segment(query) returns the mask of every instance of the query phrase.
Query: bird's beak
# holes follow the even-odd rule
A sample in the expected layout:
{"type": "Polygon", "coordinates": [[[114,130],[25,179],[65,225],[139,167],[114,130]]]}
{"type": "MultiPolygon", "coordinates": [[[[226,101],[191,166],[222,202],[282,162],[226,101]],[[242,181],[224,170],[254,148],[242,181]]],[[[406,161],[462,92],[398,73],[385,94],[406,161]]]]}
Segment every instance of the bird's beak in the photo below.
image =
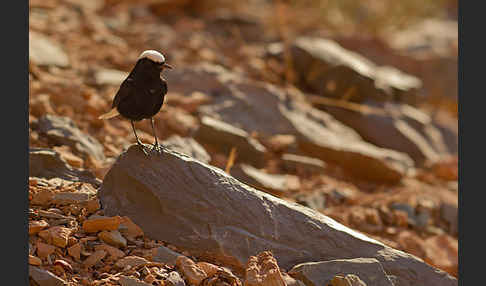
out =
{"type": "Polygon", "coordinates": [[[174,68],[170,65],[166,63],[163,63],[163,67],[171,69],[172,69],[174,68]]]}

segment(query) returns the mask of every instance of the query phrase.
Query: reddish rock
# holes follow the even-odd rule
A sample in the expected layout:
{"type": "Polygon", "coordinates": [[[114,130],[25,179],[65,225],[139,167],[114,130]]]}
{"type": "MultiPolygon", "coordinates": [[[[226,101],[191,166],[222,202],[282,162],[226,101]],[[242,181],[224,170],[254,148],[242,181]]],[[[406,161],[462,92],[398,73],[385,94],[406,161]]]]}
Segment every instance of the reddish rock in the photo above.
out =
{"type": "Polygon", "coordinates": [[[144,234],[143,230],[136,224],[127,216],[125,216],[121,218],[120,232],[126,237],[137,238],[135,237],[143,236],[144,234]]]}
{"type": "Polygon", "coordinates": [[[195,264],[207,274],[207,276],[212,276],[218,272],[218,270],[221,270],[221,267],[215,265],[207,262],[198,262],[195,264]]]}
{"type": "Polygon", "coordinates": [[[121,222],[121,217],[119,216],[115,216],[111,217],[107,217],[91,219],[84,221],[82,226],[84,231],[88,233],[99,232],[97,231],[108,230],[117,230],[121,222]]]}
{"type": "Polygon", "coordinates": [[[38,241],[36,245],[37,249],[37,256],[41,258],[42,259],[46,258],[47,256],[55,252],[56,247],[52,245],[43,243],[38,241]]]}
{"type": "Polygon", "coordinates": [[[41,191],[34,193],[30,202],[30,204],[34,205],[38,205],[46,207],[50,204],[55,193],[53,191],[47,190],[41,190],[41,191]]]}
{"type": "Polygon", "coordinates": [[[45,239],[47,243],[63,248],[67,246],[69,237],[71,233],[71,229],[59,226],[55,226],[48,229],[39,232],[39,236],[40,236],[45,239]]]}
{"type": "Polygon", "coordinates": [[[31,265],[39,266],[42,265],[42,260],[39,258],[35,256],[31,255],[29,255],[28,262],[31,265]]]}
{"type": "Polygon", "coordinates": [[[252,256],[249,258],[245,272],[245,279],[244,286],[286,286],[286,284],[276,260],[273,256],[270,251],[265,251],[260,253],[256,256],[252,256]]]}
{"type": "Polygon", "coordinates": [[[49,225],[45,220],[42,220],[38,221],[29,221],[29,235],[36,234],[42,230],[48,227],[49,225]]]}
{"type": "Polygon", "coordinates": [[[447,234],[444,234],[431,237],[425,240],[424,246],[425,252],[425,256],[424,260],[429,263],[437,267],[446,271],[452,275],[457,277],[458,273],[458,241],[447,234]]]}
{"type": "Polygon", "coordinates": [[[74,258],[78,260],[80,259],[81,252],[82,248],[82,244],[81,243],[77,243],[67,249],[68,250],[68,254],[74,258]]]}
{"type": "Polygon", "coordinates": [[[185,278],[189,283],[191,285],[197,286],[198,285],[208,276],[196,263],[189,258],[184,256],[179,256],[176,261],[176,266],[180,269],[183,274],[185,278]]]}
{"type": "Polygon", "coordinates": [[[119,249],[109,245],[105,244],[98,244],[100,245],[96,245],[94,249],[97,251],[98,250],[104,250],[115,260],[117,260],[125,256],[125,253],[119,249]]]}
{"type": "Polygon", "coordinates": [[[126,247],[127,245],[127,240],[122,236],[118,230],[114,230],[110,231],[103,231],[99,233],[98,234],[99,239],[106,243],[116,247],[126,247]]]}
{"type": "Polygon", "coordinates": [[[117,261],[115,264],[116,267],[123,269],[127,266],[135,267],[149,263],[149,262],[147,259],[137,256],[130,255],[132,256],[127,256],[117,261]]]}
{"type": "Polygon", "coordinates": [[[89,268],[95,265],[105,257],[107,253],[105,250],[98,250],[93,253],[87,258],[85,259],[83,263],[85,267],[89,268]]]}
{"type": "Polygon", "coordinates": [[[73,268],[72,268],[71,264],[64,260],[60,259],[56,260],[55,260],[53,264],[56,265],[58,265],[62,267],[63,269],[68,271],[72,273],[73,272],[73,268]]]}

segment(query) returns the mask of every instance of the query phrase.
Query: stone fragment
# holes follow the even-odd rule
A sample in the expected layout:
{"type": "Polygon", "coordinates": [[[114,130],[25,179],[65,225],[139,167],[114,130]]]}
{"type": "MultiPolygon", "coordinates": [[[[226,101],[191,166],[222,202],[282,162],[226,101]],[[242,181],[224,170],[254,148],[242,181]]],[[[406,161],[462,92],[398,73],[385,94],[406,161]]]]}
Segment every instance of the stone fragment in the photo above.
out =
{"type": "Polygon", "coordinates": [[[136,224],[127,216],[125,216],[121,218],[120,231],[124,236],[134,238],[139,237],[144,235],[144,233],[142,229],[136,224]]]}
{"type": "Polygon", "coordinates": [[[29,221],[29,235],[37,234],[37,233],[46,228],[50,226],[49,225],[45,220],[41,220],[39,221],[29,221]]]}
{"type": "Polygon", "coordinates": [[[326,167],[326,163],[320,159],[304,156],[286,153],[282,155],[281,159],[283,164],[284,170],[287,172],[297,173],[301,170],[319,173],[324,171],[326,167]]]}
{"type": "Polygon", "coordinates": [[[295,136],[294,135],[286,134],[278,134],[273,136],[272,136],[265,141],[265,145],[271,150],[274,152],[282,152],[286,151],[290,148],[295,149],[297,146],[297,141],[295,136]]]}
{"type": "Polygon", "coordinates": [[[118,276],[120,277],[118,281],[122,286],[148,286],[153,285],[148,283],[147,283],[136,278],[123,275],[118,276]]]}
{"type": "Polygon", "coordinates": [[[55,193],[52,199],[52,203],[59,205],[79,204],[87,202],[91,196],[87,193],[81,192],[58,192],[60,193],[55,193]]]}
{"type": "Polygon", "coordinates": [[[159,246],[154,252],[153,257],[153,261],[175,265],[176,263],[177,257],[181,256],[182,254],[176,252],[164,246],[159,246]]]}
{"type": "Polygon", "coordinates": [[[105,244],[99,244],[94,247],[95,251],[100,250],[104,250],[115,260],[117,260],[125,256],[125,253],[119,249],[115,247],[105,244]]]}
{"type": "Polygon", "coordinates": [[[52,245],[43,243],[38,241],[36,245],[37,249],[37,256],[41,258],[42,259],[46,258],[55,251],[56,247],[52,245]]]}
{"type": "Polygon", "coordinates": [[[66,270],[69,271],[71,274],[73,271],[73,269],[70,263],[65,260],[61,259],[58,259],[54,261],[53,265],[58,265],[62,267],[66,272],[66,270]]]}
{"type": "Polygon", "coordinates": [[[163,281],[166,283],[170,286],[184,286],[186,285],[184,280],[181,276],[177,271],[173,271],[168,274],[166,279],[163,281]]]}
{"type": "Polygon", "coordinates": [[[37,125],[35,129],[41,135],[45,136],[54,144],[65,145],[69,146],[74,150],[88,157],[93,156],[96,160],[103,161],[105,158],[103,150],[103,145],[100,144],[97,139],[81,131],[74,122],[68,117],[62,117],[48,114],[39,118],[37,125]]]}
{"type": "Polygon", "coordinates": [[[101,231],[98,235],[99,239],[108,244],[116,247],[125,248],[127,245],[127,240],[122,236],[118,230],[113,230],[111,231],[101,231]]]}
{"type": "Polygon", "coordinates": [[[123,269],[127,266],[135,267],[149,263],[150,262],[146,259],[142,257],[136,256],[130,255],[132,256],[127,256],[123,258],[122,258],[115,263],[115,266],[121,269],[123,269]]]}
{"type": "Polygon", "coordinates": [[[84,221],[82,226],[84,231],[88,233],[99,232],[97,231],[106,230],[117,230],[121,222],[121,217],[119,216],[114,216],[112,217],[106,217],[94,219],[89,219],[84,221]]]}
{"type": "Polygon", "coordinates": [[[425,256],[424,260],[429,263],[439,268],[444,270],[450,274],[454,276],[458,276],[458,243],[457,239],[453,238],[450,235],[445,234],[441,235],[433,236],[426,239],[424,245],[425,252],[425,256]]]}
{"type": "Polygon", "coordinates": [[[195,263],[190,258],[183,256],[179,256],[176,260],[176,265],[180,270],[183,274],[185,278],[189,283],[191,285],[196,286],[200,284],[202,280],[206,278],[207,274],[195,263]]]}
{"type": "Polygon", "coordinates": [[[42,269],[36,266],[29,265],[29,277],[33,279],[39,286],[67,286],[68,284],[67,282],[62,279],[51,272],[47,270],[42,269]]]}
{"type": "Polygon", "coordinates": [[[207,262],[198,262],[196,263],[197,267],[198,267],[205,272],[207,276],[212,276],[218,272],[220,269],[221,271],[221,267],[215,265],[207,262]]]}
{"type": "Polygon", "coordinates": [[[94,266],[104,258],[107,254],[108,253],[104,250],[97,250],[85,259],[83,263],[86,268],[89,268],[94,266]]]}
{"type": "Polygon", "coordinates": [[[48,243],[62,248],[66,247],[68,243],[68,239],[71,233],[71,229],[59,226],[54,226],[50,228],[39,232],[39,236],[43,237],[46,241],[48,243]]]}
{"type": "Polygon", "coordinates": [[[31,265],[38,266],[42,265],[42,260],[40,258],[29,254],[28,263],[31,265]]]}
{"type": "Polygon", "coordinates": [[[458,208],[457,204],[451,203],[442,203],[440,207],[440,214],[441,218],[445,220],[448,223],[449,227],[449,233],[453,235],[457,234],[458,230],[458,208]]]}
{"type": "Polygon", "coordinates": [[[266,148],[256,140],[250,137],[250,135],[245,131],[222,121],[208,116],[203,116],[201,119],[201,125],[194,135],[194,138],[201,143],[209,144],[216,148],[221,152],[225,154],[229,154],[232,147],[236,148],[238,156],[235,162],[247,162],[257,167],[264,165],[264,155],[266,151],[266,148]]]}
{"type": "Polygon", "coordinates": [[[35,205],[39,205],[45,207],[49,206],[50,205],[55,194],[53,191],[49,190],[41,190],[41,191],[34,193],[30,202],[30,204],[35,205]]]}
{"type": "Polygon", "coordinates": [[[60,157],[59,153],[50,149],[38,148],[29,148],[29,176],[49,179],[53,179],[53,178],[76,182],[85,182],[97,186],[101,183],[92,173],[86,170],[79,170],[71,167],[60,157]]]}
{"type": "Polygon", "coordinates": [[[301,194],[296,197],[296,202],[304,206],[311,208],[315,210],[320,211],[324,209],[326,205],[326,200],[324,194],[319,192],[313,192],[315,193],[309,194],[305,193],[301,194]]]}
{"type": "Polygon", "coordinates": [[[265,251],[260,253],[256,256],[250,256],[246,267],[245,274],[245,279],[244,286],[286,286],[286,284],[276,260],[273,256],[270,251],[265,251]]]}
{"type": "Polygon", "coordinates": [[[68,250],[68,254],[72,257],[78,260],[80,260],[80,257],[82,248],[82,244],[81,243],[77,243],[67,249],[68,250]]]}

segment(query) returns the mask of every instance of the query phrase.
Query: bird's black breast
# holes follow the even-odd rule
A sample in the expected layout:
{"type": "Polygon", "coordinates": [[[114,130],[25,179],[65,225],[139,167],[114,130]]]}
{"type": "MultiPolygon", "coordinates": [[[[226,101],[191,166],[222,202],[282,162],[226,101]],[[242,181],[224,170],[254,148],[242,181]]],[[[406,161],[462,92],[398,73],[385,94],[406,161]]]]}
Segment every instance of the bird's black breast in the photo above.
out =
{"type": "Polygon", "coordinates": [[[113,107],[116,107],[122,116],[128,119],[136,121],[153,117],[154,115],[158,113],[163,104],[164,98],[167,91],[167,83],[158,76],[155,78],[150,78],[146,77],[140,78],[129,76],[122,84],[113,101],[113,107]]]}

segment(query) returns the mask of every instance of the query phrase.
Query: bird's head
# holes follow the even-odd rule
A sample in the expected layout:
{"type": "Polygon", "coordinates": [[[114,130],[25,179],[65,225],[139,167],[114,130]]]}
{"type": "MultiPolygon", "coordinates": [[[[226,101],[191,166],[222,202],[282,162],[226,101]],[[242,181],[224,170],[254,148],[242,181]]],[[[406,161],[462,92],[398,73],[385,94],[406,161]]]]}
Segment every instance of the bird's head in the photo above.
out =
{"type": "Polygon", "coordinates": [[[160,72],[165,68],[173,69],[171,68],[173,67],[166,63],[164,55],[157,51],[153,50],[147,50],[143,52],[142,52],[138,58],[138,62],[142,62],[149,67],[159,71],[160,72]]]}

